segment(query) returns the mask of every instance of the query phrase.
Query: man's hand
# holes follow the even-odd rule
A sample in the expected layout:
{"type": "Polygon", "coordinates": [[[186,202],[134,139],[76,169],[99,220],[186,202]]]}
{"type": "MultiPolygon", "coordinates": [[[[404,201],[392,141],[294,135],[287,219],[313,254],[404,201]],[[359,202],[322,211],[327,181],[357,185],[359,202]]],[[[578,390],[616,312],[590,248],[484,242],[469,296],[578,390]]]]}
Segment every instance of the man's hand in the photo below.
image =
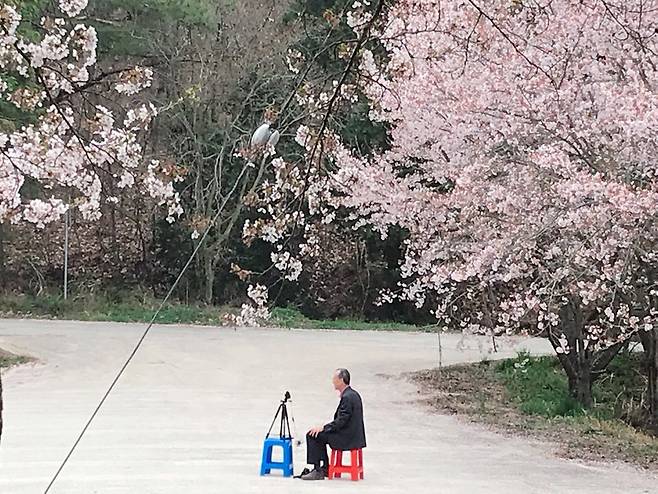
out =
{"type": "Polygon", "coordinates": [[[308,433],[310,435],[313,437],[317,437],[319,433],[320,433],[324,430],[324,426],[321,425],[310,429],[308,433]]]}

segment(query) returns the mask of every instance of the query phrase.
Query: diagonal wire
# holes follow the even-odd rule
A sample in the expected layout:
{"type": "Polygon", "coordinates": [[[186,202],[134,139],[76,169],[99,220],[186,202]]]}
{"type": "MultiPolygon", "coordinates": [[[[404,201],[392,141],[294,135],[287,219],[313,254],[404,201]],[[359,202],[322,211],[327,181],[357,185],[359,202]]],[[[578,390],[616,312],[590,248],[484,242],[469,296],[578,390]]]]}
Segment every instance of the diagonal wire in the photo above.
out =
{"type": "MultiPolygon", "coordinates": [[[[123,365],[96,408],[80,433],[75,442],[57,470],[43,494],[48,494],[50,490],[80,442],[86,432],[127,367],[141,346],[160,312],[169,299],[191,263],[194,259],[198,251],[223,211],[228,201],[235,191],[249,165],[245,165],[231,190],[224,199],[219,209],[208,226],[191,255],[164,299],[160,304],[157,310],[126,361],[123,365]]],[[[382,10],[385,0],[380,0],[376,8],[376,12],[368,25],[367,31],[369,32],[375,19],[382,10]]],[[[322,125],[323,130],[327,123],[328,115],[331,111],[334,101],[332,100],[322,125]]],[[[357,50],[355,50],[348,65],[347,73],[353,65],[357,50]]],[[[346,77],[346,73],[344,73],[339,87],[344,81],[346,77]]],[[[359,47],[363,42],[364,36],[359,41],[359,47]]],[[[317,143],[312,152],[315,154],[317,143]]],[[[262,157],[264,161],[267,156],[262,157]]],[[[296,428],[293,417],[293,424],[296,428]]]]}
{"type": "Polygon", "coordinates": [[[219,209],[208,226],[191,255],[164,299],[163,299],[134,348],[109,387],[82,430],[68,453],[64,459],[45,490],[43,494],[48,494],[50,490],[80,442],[86,432],[127,367],[141,346],[152,327],[157,317],[169,299],[199,250],[211,230],[214,226],[229,200],[235,191],[244,174],[248,170],[249,166],[247,163],[243,168],[236,181],[233,187],[224,199],[219,209]]]}

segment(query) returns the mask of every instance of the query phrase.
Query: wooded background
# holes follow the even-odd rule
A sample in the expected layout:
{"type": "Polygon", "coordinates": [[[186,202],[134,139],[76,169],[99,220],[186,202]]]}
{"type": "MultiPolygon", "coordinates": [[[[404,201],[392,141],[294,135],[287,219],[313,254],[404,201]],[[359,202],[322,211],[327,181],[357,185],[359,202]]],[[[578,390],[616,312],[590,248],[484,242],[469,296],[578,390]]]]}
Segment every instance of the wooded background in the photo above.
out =
{"type": "MultiPolygon", "coordinates": [[[[354,39],[354,33],[338,20],[351,1],[243,1],[201,0],[140,2],[132,0],[92,0],[80,20],[97,28],[99,39],[99,60],[96,77],[136,64],[154,69],[154,85],[142,95],[163,110],[148,137],[148,156],[167,161],[184,172],[185,181],[177,185],[185,212],[183,220],[170,224],[165,221],[165,213],[138,191],[123,191],[117,203],[104,203],[102,219],[92,224],[84,221],[74,208],[71,213],[68,270],[70,295],[103,294],[120,297],[127,292],[157,298],[168,289],[196,245],[192,232],[203,229],[235,182],[242,165],[234,156],[248,141],[251,132],[267,118],[276,118],[283,135],[278,153],[293,160],[300,150],[289,144],[305,114],[291,99],[301,83],[311,92],[322,88],[343,71],[348,43],[354,39]],[[315,61],[301,77],[294,65],[296,52],[315,61]]],[[[378,236],[363,229],[356,231],[342,223],[325,227],[322,256],[311,258],[298,283],[291,283],[268,274],[270,249],[259,240],[246,247],[242,239],[242,225],[251,213],[246,198],[269,177],[266,169],[260,177],[255,173],[242,181],[174,296],[183,303],[239,305],[245,298],[246,283],[231,271],[232,264],[265,276],[274,305],[295,307],[308,316],[323,318],[343,317],[425,322],[431,317],[402,302],[380,306],[374,304],[380,289],[396,287],[404,233],[400,230],[383,241],[378,236]]],[[[0,224],[0,289],[6,294],[57,294],[63,291],[64,249],[64,221],[38,228],[30,224],[0,224]]],[[[367,119],[368,102],[359,102],[332,115],[332,124],[345,140],[365,153],[387,147],[386,129],[367,119]]],[[[34,0],[19,2],[24,16],[31,16],[33,22],[53,7],[46,1],[34,0]]],[[[1,113],[11,109],[2,103],[0,122],[7,127],[12,122],[1,113]]]]}

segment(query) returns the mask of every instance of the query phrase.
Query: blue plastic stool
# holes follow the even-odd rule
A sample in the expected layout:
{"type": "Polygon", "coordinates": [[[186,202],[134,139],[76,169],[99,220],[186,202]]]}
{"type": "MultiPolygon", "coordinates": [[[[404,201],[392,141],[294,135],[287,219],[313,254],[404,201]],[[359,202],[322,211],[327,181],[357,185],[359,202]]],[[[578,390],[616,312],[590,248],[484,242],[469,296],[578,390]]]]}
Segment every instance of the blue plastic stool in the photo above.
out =
{"type": "Polygon", "coordinates": [[[260,474],[265,475],[270,473],[272,469],[278,469],[283,471],[283,477],[291,477],[293,473],[292,438],[273,438],[269,437],[265,439],[263,446],[263,453],[260,474]],[[283,447],[283,462],[276,462],[272,461],[272,451],[274,447],[283,447]]]}

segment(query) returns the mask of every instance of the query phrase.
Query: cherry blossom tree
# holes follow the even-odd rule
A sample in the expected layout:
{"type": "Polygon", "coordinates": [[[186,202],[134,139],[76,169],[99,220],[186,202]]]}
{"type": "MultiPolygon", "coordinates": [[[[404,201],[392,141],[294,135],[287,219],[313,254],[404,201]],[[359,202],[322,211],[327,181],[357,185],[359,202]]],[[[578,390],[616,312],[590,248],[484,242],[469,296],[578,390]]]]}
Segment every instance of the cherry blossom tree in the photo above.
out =
{"type": "MultiPolygon", "coordinates": [[[[301,229],[306,233],[297,256],[313,255],[316,225],[342,217],[357,227],[369,226],[385,237],[393,225],[409,232],[401,272],[405,280],[398,291],[382,293],[382,303],[404,298],[423,308],[431,300],[441,301],[430,309],[441,325],[494,336],[532,331],[548,336],[567,374],[571,393],[584,407],[592,405],[592,382],[633,335],[657,331],[656,281],[650,275],[658,263],[658,146],[657,54],[658,1],[489,0],[439,3],[428,0],[402,0],[388,11],[385,20],[374,25],[371,2],[355,2],[346,20],[359,36],[370,29],[377,43],[362,51],[357,83],[372,103],[371,119],[391,127],[392,149],[370,158],[348,149],[320,118],[298,128],[297,141],[307,152],[304,163],[278,163],[281,177],[263,195],[268,217],[245,225],[245,238],[259,236],[280,247],[285,236],[301,229]],[[306,199],[305,207],[292,210],[290,206],[302,194],[306,199]]],[[[298,97],[311,115],[332,93],[298,97]]],[[[355,96],[340,94],[344,102],[355,96]]]]}
{"type": "MultiPolygon", "coordinates": [[[[362,159],[338,144],[332,155],[338,167],[333,188],[356,216],[385,235],[392,224],[404,227],[410,234],[401,270],[407,281],[398,293],[383,294],[385,300],[400,296],[422,306],[429,293],[438,294],[442,303],[432,309],[443,324],[455,323],[466,330],[502,334],[533,329],[548,335],[569,378],[571,392],[584,406],[592,405],[591,384],[622,345],[638,331],[653,331],[657,325],[655,282],[638,275],[640,267],[658,264],[658,71],[658,1],[489,0],[439,3],[428,0],[403,0],[394,7],[378,34],[386,54],[364,51],[361,63],[363,88],[374,104],[372,118],[392,125],[393,149],[372,159],[362,159]]],[[[351,17],[355,27],[367,19],[356,10],[351,17]]]]}
{"type": "MultiPolygon", "coordinates": [[[[129,99],[151,84],[151,69],[131,66],[105,72],[96,69],[97,36],[95,29],[73,21],[87,5],[87,0],[58,0],[59,15],[42,17],[37,30],[23,26],[21,14],[12,4],[0,2],[0,98],[15,107],[13,120],[3,117],[9,123],[0,129],[0,222],[29,222],[41,227],[60,218],[71,207],[76,207],[86,220],[93,221],[100,217],[102,201],[114,202],[118,199],[105,191],[136,187],[168,209],[168,220],[172,221],[183,212],[172,183],[177,179],[170,167],[154,159],[145,164],[140,136],[144,135],[157,111],[153,104],[136,101],[129,105],[129,99]],[[111,103],[104,106],[93,102],[100,98],[111,103]],[[125,106],[116,105],[116,101],[124,102],[125,106]]],[[[0,380],[0,414],[2,407],[2,385],[0,380]]]]}
{"type": "Polygon", "coordinates": [[[0,94],[4,100],[15,105],[24,117],[14,122],[13,129],[0,133],[0,221],[25,221],[41,226],[60,218],[71,205],[77,207],[86,220],[98,219],[102,200],[115,202],[116,198],[104,193],[104,184],[113,183],[119,190],[137,186],[161,204],[168,204],[170,221],[182,213],[172,182],[175,178],[165,166],[156,160],[144,165],[142,144],[139,138],[147,129],[157,110],[152,104],[135,102],[127,112],[121,106],[93,104],[99,91],[105,93],[103,101],[111,102],[131,97],[150,85],[152,72],[149,68],[133,67],[121,68],[107,73],[95,69],[97,38],[95,28],[71,22],[86,6],[87,0],[60,0],[58,5],[63,15],[42,18],[36,40],[21,33],[21,14],[11,4],[0,4],[0,94]]]}

